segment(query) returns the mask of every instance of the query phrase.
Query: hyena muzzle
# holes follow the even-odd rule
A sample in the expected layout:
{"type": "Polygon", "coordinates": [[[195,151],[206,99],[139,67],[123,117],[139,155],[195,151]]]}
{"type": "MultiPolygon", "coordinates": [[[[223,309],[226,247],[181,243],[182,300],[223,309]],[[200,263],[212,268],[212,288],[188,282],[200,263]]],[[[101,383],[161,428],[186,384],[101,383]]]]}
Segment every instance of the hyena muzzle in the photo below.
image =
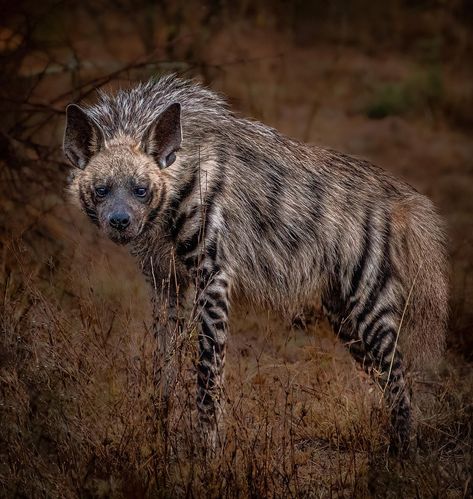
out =
{"type": "Polygon", "coordinates": [[[352,354],[381,384],[391,415],[394,445],[402,449],[408,446],[411,417],[410,395],[405,380],[406,366],[423,367],[439,360],[444,346],[447,305],[446,257],[442,223],[429,200],[409,186],[365,161],[288,139],[266,125],[236,116],[218,95],[196,83],[169,76],[112,95],[102,94],[92,107],[68,106],[64,145],[65,154],[75,167],[70,184],[70,193],[94,223],[115,242],[129,245],[153,289],[156,334],[162,366],[160,383],[169,394],[175,370],[174,352],[182,330],[178,302],[190,285],[196,285],[199,353],[197,402],[202,430],[209,438],[215,437],[221,410],[221,394],[230,302],[230,297],[241,296],[291,315],[320,301],[334,330],[352,354]]]}

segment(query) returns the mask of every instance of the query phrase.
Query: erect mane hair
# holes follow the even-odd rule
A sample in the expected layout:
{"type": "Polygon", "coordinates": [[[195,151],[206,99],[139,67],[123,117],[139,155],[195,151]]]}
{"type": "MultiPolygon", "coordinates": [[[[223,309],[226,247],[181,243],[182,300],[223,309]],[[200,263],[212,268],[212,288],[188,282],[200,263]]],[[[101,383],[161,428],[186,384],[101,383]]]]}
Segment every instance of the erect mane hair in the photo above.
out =
{"type": "Polygon", "coordinates": [[[122,89],[113,94],[100,91],[97,103],[85,109],[88,114],[101,128],[105,139],[109,140],[120,135],[126,135],[139,141],[147,128],[159,115],[164,109],[173,103],[177,102],[181,105],[182,121],[183,127],[193,134],[203,135],[217,127],[217,123],[221,123],[232,114],[229,110],[226,101],[217,93],[205,88],[197,81],[181,79],[175,75],[171,74],[157,79],[153,79],[129,89],[122,89]]]}

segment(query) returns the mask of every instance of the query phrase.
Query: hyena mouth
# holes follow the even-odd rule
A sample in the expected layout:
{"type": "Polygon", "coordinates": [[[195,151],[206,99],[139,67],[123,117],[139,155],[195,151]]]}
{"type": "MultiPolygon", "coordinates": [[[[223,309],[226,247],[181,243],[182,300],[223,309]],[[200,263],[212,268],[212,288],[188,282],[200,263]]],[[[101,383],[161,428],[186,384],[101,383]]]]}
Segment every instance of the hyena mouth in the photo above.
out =
{"type": "Polygon", "coordinates": [[[125,245],[131,242],[133,238],[131,235],[118,232],[114,232],[109,234],[110,239],[115,243],[119,245],[125,245]]]}

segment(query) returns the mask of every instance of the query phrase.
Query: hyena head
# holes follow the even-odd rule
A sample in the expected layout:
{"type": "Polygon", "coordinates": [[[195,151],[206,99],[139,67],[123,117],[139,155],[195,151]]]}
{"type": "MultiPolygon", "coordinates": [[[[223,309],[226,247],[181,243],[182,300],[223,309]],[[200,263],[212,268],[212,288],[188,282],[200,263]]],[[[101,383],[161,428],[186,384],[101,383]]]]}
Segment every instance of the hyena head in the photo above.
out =
{"type": "Polygon", "coordinates": [[[101,127],[86,111],[74,104],[68,106],[63,148],[66,156],[76,169],[73,173],[70,190],[75,200],[95,224],[116,243],[125,244],[131,242],[145,230],[155,218],[164,195],[166,173],[164,169],[172,164],[176,158],[176,151],[180,148],[182,137],[180,118],[180,104],[174,103],[165,109],[146,129],[140,140],[120,133],[106,135],[101,127]]]}

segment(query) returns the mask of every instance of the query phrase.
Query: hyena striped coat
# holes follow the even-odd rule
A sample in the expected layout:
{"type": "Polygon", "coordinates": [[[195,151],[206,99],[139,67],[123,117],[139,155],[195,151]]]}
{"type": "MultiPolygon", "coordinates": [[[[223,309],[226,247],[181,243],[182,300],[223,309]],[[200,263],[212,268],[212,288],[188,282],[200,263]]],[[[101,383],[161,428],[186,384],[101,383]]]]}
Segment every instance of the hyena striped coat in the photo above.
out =
{"type": "Polygon", "coordinates": [[[198,386],[197,402],[203,433],[214,436],[220,415],[220,400],[231,297],[242,296],[291,315],[320,301],[336,333],[347,346],[354,358],[379,378],[390,410],[395,444],[407,447],[411,420],[410,396],[405,381],[406,365],[421,366],[438,361],[444,346],[447,305],[446,262],[442,224],[430,201],[408,185],[367,162],[286,138],[270,127],[235,115],[218,95],[196,83],[168,76],[113,95],[101,94],[94,107],[68,106],[64,152],[76,168],[69,187],[74,197],[93,222],[113,240],[129,246],[154,290],[155,330],[163,364],[165,391],[169,391],[173,369],[173,352],[180,333],[179,298],[192,283],[197,291],[199,333],[198,386]]]}

